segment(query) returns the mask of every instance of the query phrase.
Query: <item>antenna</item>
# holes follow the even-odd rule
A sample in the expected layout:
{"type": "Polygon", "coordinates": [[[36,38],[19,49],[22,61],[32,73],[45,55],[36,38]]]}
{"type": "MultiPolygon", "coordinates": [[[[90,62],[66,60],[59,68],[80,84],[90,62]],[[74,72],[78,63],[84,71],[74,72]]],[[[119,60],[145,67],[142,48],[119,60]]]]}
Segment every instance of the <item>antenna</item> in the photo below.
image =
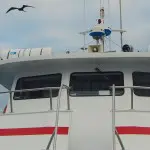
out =
{"type": "MultiPolygon", "coordinates": [[[[122,0],[119,0],[120,12],[120,30],[122,30],[122,0]]],[[[121,36],[120,38],[121,42],[121,49],[123,46],[123,32],[120,32],[121,36]]]]}
{"type": "Polygon", "coordinates": [[[111,30],[108,26],[108,28],[105,27],[105,23],[104,19],[105,21],[104,17],[105,19],[105,15],[104,0],[103,2],[103,6],[102,3],[101,5],[102,1],[100,1],[101,6],[100,9],[100,18],[98,20],[97,25],[94,26],[93,31],[88,35],[92,36],[93,39],[96,40],[96,44],[98,45],[94,45],[100,48],[99,49],[98,51],[103,52],[104,52],[104,46],[105,42],[104,38],[110,35],[111,34],[111,30]],[[101,41],[101,45],[100,43],[101,41]]]}
{"type": "MultiPolygon", "coordinates": [[[[84,31],[86,28],[86,0],[83,0],[84,4],[83,14],[83,18],[84,22],[83,21],[84,31]]],[[[86,46],[85,48],[86,42],[86,34],[88,33],[84,32],[80,32],[80,34],[82,34],[84,38],[84,44],[82,48],[81,48],[83,51],[86,50],[86,46]]]]}
{"type": "MultiPolygon", "coordinates": [[[[100,50],[102,52],[104,52],[104,46],[105,42],[104,38],[109,37],[108,40],[109,38],[109,51],[113,51],[111,49],[111,41],[112,43],[111,36],[110,38],[112,32],[116,32],[120,33],[121,37],[120,36],[121,45],[121,49],[122,51],[123,43],[123,33],[127,31],[123,30],[122,25],[122,3],[121,5],[122,0],[119,0],[120,12],[120,29],[111,29],[111,27],[105,27],[105,22],[104,24],[105,16],[104,0],[100,0],[100,18],[96,20],[98,20],[97,25],[96,25],[92,28],[88,30],[86,30],[86,15],[85,11],[86,5],[86,0],[82,0],[84,1],[84,25],[85,31],[78,33],[84,36],[84,45],[81,49],[84,50],[88,49],[85,47],[86,45],[86,34],[90,33],[88,34],[93,37],[94,40],[96,40],[96,44],[95,46],[101,47],[100,50]]],[[[110,0],[106,0],[108,1],[108,13],[109,21],[110,19],[110,13],[111,15],[110,8],[110,0]]],[[[110,25],[110,21],[109,22],[110,25]]]]}
{"type": "MultiPolygon", "coordinates": [[[[111,17],[110,13],[111,15],[110,4],[110,0],[108,0],[108,12],[109,24],[110,24],[111,17]]],[[[109,52],[111,49],[111,34],[109,37],[109,52]]],[[[110,27],[111,27],[111,26],[110,25],[110,27]]]]}

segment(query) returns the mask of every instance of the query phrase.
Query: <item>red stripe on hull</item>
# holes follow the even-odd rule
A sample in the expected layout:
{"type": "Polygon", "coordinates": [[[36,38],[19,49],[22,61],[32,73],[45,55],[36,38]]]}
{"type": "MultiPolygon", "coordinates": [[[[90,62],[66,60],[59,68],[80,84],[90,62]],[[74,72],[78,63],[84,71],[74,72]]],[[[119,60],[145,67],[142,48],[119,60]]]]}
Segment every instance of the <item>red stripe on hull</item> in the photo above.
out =
{"type": "MultiPolygon", "coordinates": [[[[0,136],[11,136],[28,135],[41,135],[52,134],[55,128],[56,127],[35,127],[33,128],[20,128],[4,129],[0,129],[0,136]]],[[[118,134],[128,134],[145,135],[150,135],[150,127],[145,127],[129,126],[120,126],[116,127],[116,128],[118,132],[118,134]]],[[[58,132],[56,132],[60,135],[68,135],[69,127],[58,127],[58,132]]]]}
{"type": "MultiPolygon", "coordinates": [[[[35,128],[20,128],[4,129],[0,129],[0,136],[11,136],[26,135],[39,135],[52,134],[55,128],[56,127],[37,127],[35,128]]],[[[60,135],[67,135],[68,133],[69,128],[67,127],[58,127],[58,132],[56,132],[60,135]]]]}
{"type": "Polygon", "coordinates": [[[144,135],[150,135],[150,127],[145,127],[131,126],[121,126],[119,127],[120,126],[116,127],[116,128],[118,132],[118,134],[129,134],[144,135]]]}

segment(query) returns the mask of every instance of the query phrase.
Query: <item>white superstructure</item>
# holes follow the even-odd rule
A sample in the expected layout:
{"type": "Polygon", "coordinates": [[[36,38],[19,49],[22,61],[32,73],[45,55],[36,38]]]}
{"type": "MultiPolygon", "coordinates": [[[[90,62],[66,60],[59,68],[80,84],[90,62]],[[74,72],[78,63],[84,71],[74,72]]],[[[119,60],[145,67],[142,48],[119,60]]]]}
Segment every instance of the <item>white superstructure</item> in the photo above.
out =
{"type": "MultiPolygon", "coordinates": [[[[70,52],[55,54],[52,48],[13,49],[3,50],[0,51],[0,84],[8,90],[0,93],[9,95],[8,102],[0,116],[0,148],[6,150],[92,150],[142,150],[140,149],[150,150],[150,128],[150,70],[149,66],[150,62],[150,52],[134,52],[129,45],[124,45],[121,52],[111,51],[105,53],[104,46],[104,40],[105,36],[109,36],[113,30],[105,27],[103,29],[100,22],[95,28],[89,31],[91,36],[96,40],[96,44],[88,45],[87,51],[79,52],[70,52]]],[[[123,33],[122,29],[117,31],[123,33]]],[[[102,22],[104,21],[102,16],[102,22]]]]}

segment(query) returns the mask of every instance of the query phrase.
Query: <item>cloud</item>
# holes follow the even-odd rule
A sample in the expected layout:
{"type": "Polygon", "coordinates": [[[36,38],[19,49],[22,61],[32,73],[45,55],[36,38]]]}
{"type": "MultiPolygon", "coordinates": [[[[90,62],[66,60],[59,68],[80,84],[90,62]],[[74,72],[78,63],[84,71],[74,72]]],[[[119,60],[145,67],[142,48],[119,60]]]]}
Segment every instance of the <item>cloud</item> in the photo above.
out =
{"type": "MultiPolygon", "coordinates": [[[[0,17],[1,22],[0,27],[0,41],[5,45],[12,46],[12,48],[25,47],[52,46],[56,49],[75,49],[80,48],[83,44],[83,37],[77,33],[84,30],[83,11],[83,0],[20,0],[22,1],[14,0],[6,0],[1,2],[0,17]],[[4,14],[9,7],[15,6],[19,7],[24,4],[32,5],[36,7],[35,9],[27,8],[27,12],[25,13],[14,11],[8,14],[4,14]]],[[[150,11],[149,8],[150,3],[148,0],[144,3],[139,0],[126,0],[122,1],[123,19],[123,26],[128,32],[124,36],[124,41],[127,41],[133,45],[137,48],[146,49],[149,44],[149,27],[150,19],[148,15],[150,11]]],[[[94,2],[90,0],[86,0],[86,28],[92,28],[96,23],[96,19],[99,18],[99,0],[95,0],[94,2]]],[[[108,18],[108,10],[107,3],[105,0],[106,12],[106,23],[107,27],[109,22],[114,29],[119,28],[119,5],[118,0],[110,0],[111,12],[111,18],[108,18]]],[[[114,32],[111,38],[119,44],[120,44],[120,35],[114,32]]],[[[91,37],[87,37],[87,43],[93,39],[91,37]]],[[[119,47],[112,43],[115,49],[118,49],[119,47]]]]}

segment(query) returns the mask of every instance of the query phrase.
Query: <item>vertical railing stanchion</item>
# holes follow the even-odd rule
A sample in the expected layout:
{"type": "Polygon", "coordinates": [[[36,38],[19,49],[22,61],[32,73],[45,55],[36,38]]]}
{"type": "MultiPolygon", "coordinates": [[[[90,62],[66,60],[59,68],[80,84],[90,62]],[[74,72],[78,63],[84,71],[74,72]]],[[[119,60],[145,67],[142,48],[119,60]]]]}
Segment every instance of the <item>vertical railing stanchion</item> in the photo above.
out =
{"type": "Polygon", "coordinates": [[[112,137],[113,139],[112,140],[113,144],[112,142],[113,146],[113,150],[116,150],[116,146],[115,137],[115,133],[116,129],[115,124],[115,86],[113,83],[112,90],[112,137]]]}
{"type": "Polygon", "coordinates": [[[10,93],[10,112],[13,113],[13,107],[12,96],[12,92],[10,91],[9,95],[10,93]]]}
{"type": "Polygon", "coordinates": [[[54,141],[54,145],[53,146],[54,150],[56,150],[57,134],[58,128],[59,119],[60,105],[60,100],[62,91],[63,85],[62,85],[59,90],[59,92],[57,100],[56,114],[55,127],[55,132],[54,141]]]}
{"type": "Polygon", "coordinates": [[[115,132],[115,133],[119,142],[122,149],[123,150],[125,150],[125,148],[121,139],[116,129],[115,132]]]}
{"type": "Polygon", "coordinates": [[[69,93],[69,89],[67,87],[67,109],[70,110],[70,104],[69,93]]]}
{"type": "Polygon", "coordinates": [[[52,101],[52,89],[49,90],[50,94],[50,110],[54,109],[53,108],[52,101]]]}
{"type": "Polygon", "coordinates": [[[134,109],[134,105],[133,98],[133,88],[131,88],[131,109],[134,109]]]}

